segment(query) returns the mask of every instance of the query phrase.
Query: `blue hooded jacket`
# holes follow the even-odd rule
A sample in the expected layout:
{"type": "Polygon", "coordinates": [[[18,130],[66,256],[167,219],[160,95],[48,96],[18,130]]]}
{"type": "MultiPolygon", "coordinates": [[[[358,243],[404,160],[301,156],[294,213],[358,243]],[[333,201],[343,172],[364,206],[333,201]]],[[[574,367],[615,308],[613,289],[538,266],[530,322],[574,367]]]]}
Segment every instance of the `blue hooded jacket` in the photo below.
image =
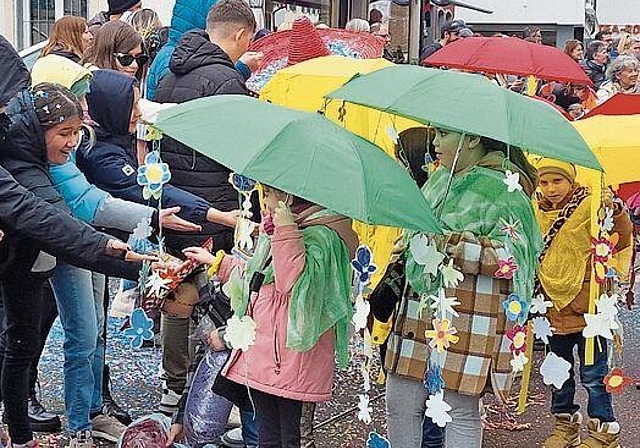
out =
{"type": "MultiPolygon", "coordinates": [[[[168,40],[166,44],[162,47],[156,56],[147,74],[146,87],[146,98],[153,100],[158,85],[161,80],[170,70],[169,66],[172,54],[179,40],[183,34],[194,29],[203,30],[206,28],[206,19],[208,12],[212,6],[216,4],[218,0],[176,0],[173,10],[168,40]]],[[[245,79],[248,79],[251,73],[248,67],[239,60],[236,64],[236,68],[241,72],[245,79]]]]}
{"type": "MultiPolygon", "coordinates": [[[[97,140],[93,148],[77,151],[77,165],[90,182],[118,198],[147,205],[148,200],[144,199],[142,192],[143,188],[137,183],[137,163],[131,150],[134,143],[134,136],[129,133],[130,116],[133,108],[135,79],[113,70],[98,70],[93,72],[91,91],[87,96],[90,117],[99,125],[95,128],[97,140]]],[[[162,207],[181,206],[180,217],[201,225],[206,222],[206,215],[211,205],[208,201],[181,189],[166,184],[163,189],[162,198],[162,207]]]]}

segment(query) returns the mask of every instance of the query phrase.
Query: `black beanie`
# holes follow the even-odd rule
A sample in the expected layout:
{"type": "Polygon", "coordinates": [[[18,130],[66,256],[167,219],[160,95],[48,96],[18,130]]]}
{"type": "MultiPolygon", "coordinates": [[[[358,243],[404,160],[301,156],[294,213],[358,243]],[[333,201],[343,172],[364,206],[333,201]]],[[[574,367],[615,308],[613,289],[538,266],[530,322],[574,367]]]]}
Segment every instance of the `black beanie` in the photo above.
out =
{"type": "Polygon", "coordinates": [[[141,2],[141,0],[108,0],[108,8],[107,14],[110,15],[122,14],[130,8],[141,2]]]}

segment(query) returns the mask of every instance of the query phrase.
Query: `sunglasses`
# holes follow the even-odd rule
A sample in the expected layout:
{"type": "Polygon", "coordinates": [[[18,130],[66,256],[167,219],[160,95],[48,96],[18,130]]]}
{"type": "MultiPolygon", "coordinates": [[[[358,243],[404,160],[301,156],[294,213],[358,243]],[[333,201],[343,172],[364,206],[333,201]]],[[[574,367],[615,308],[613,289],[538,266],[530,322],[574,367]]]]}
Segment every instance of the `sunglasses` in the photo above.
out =
{"type": "Polygon", "coordinates": [[[130,66],[135,60],[139,68],[146,64],[149,58],[146,54],[142,54],[134,56],[130,54],[114,53],[118,62],[125,67],[130,66]]]}

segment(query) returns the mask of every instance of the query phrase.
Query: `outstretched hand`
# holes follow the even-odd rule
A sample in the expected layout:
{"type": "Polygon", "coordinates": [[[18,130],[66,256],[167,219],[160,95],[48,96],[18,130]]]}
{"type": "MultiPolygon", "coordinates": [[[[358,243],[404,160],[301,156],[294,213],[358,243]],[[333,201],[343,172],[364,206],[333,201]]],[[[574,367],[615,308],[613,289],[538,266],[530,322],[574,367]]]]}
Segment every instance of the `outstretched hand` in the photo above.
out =
{"type": "Polygon", "coordinates": [[[201,247],[189,247],[182,250],[183,254],[188,258],[202,264],[206,264],[211,265],[215,260],[215,256],[205,249],[201,247]]]}
{"type": "Polygon", "coordinates": [[[183,219],[176,215],[182,209],[178,206],[160,210],[159,215],[161,225],[169,229],[181,232],[202,232],[202,227],[189,221],[183,219]]]}
{"type": "Polygon", "coordinates": [[[183,435],[183,425],[175,423],[170,428],[168,432],[167,437],[166,448],[171,448],[174,442],[181,439],[183,435]]]}

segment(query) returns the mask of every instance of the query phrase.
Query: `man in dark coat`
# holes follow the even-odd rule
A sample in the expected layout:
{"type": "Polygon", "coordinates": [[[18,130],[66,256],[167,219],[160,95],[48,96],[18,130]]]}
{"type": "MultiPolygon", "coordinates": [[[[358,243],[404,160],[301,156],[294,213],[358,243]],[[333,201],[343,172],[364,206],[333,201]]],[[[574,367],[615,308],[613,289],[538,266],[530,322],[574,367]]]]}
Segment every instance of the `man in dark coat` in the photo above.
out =
{"type": "MultiPolygon", "coordinates": [[[[180,103],[198,98],[224,94],[247,94],[244,77],[234,65],[247,50],[255,31],[256,23],[251,9],[244,0],[220,0],[210,10],[207,16],[206,31],[195,30],[184,33],[178,42],[169,62],[170,72],[160,80],[153,101],[180,103]]],[[[166,136],[161,140],[163,160],[170,165],[172,176],[172,184],[207,200],[215,208],[224,212],[238,208],[238,194],[228,182],[230,170],[215,161],[166,136]]],[[[179,398],[185,386],[189,365],[188,342],[189,320],[162,316],[163,369],[166,373],[160,410],[169,414],[176,410],[179,398]]],[[[233,231],[220,225],[204,224],[202,234],[186,236],[166,233],[166,243],[169,248],[178,249],[201,244],[208,236],[213,237],[215,249],[230,250],[233,245],[233,231]]],[[[242,132],[242,123],[238,123],[238,131],[242,132]]],[[[213,134],[211,144],[216,144],[213,134]]]]}
{"type": "MultiPolygon", "coordinates": [[[[247,50],[255,29],[255,19],[249,6],[242,0],[222,0],[212,7],[207,18],[207,30],[186,32],[182,37],[172,55],[169,73],[159,83],[154,100],[163,103],[167,102],[180,103],[198,98],[222,94],[247,94],[244,77],[236,68],[234,64],[247,50]]],[[[230,171],[225,167],[188,147],[168,137],[164,137],[162,143],[163,160],[170,165],[172,173],[172,184],[207,200],[217,209],[227,212],[238,208],[238,196],[228,181],[230,171]]],[[[233,231],[220,225],[203,225],[203,232],[196,237],[192,235],[177,235],[167,233],[166,240],[168,246],[178,249],[199,244],[211,235],[217,249],[230,250],[233,244],[233,231]]],[[[211,142],[215,145],[215,135],[211,142]]]]}

